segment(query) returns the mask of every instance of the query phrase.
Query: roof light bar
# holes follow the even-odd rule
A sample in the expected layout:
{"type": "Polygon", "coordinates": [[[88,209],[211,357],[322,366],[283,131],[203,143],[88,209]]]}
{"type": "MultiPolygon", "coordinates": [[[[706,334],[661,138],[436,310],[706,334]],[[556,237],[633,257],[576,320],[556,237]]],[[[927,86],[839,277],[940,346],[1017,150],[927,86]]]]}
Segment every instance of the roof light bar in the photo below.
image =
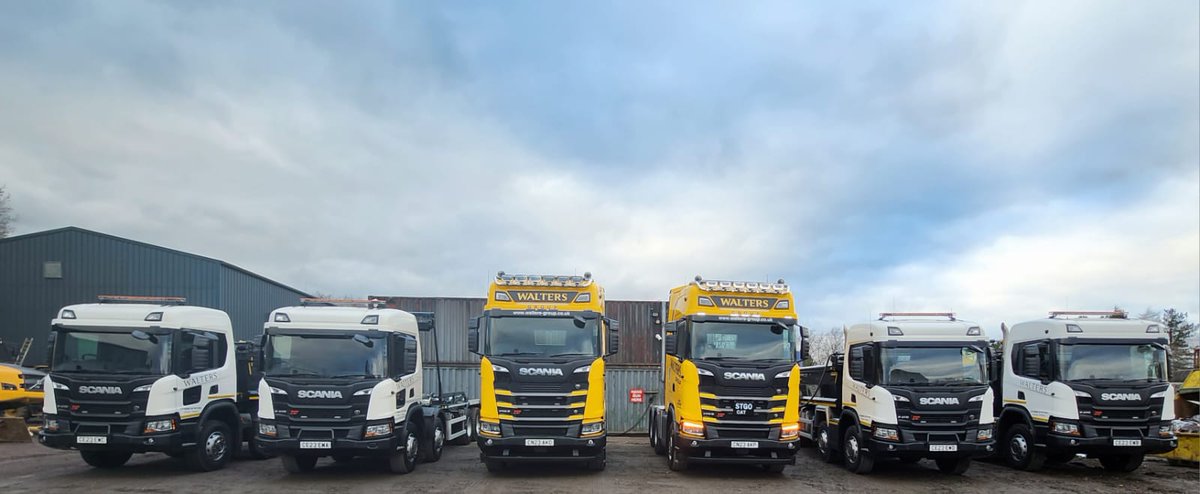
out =
{"type": "Polygon", "coordinates": [[[561,287],[582,287],[589,286],[592,282],[592,276],[590,272],[585,272],[583,276],[573,275],[536,275],[508,274],[501,271],[497,273],[495,281],[497,285],[518,286],[561,287]]]}
{"type": "Polygon", "coordinates": [[[368,308],[383,308],[387,301],[378,299],[350,299],[328,298],[300,298],[301,306],[365,306],[368,308]]]}
{"type": "Polygon", "coordinates": [[[789,292],[789,287],[782,278],[775,283],[748,281],[706,280],[697,275],[692,284],[703,290],[710,291],[717,291],[741,293],[777,293],[781,294],[789,292]]]}
{"type": "Polygon", "coordinates": [[[879,320],[884,320],[888,318],[903,317],[945,317],[952,321],[956,320],[956,315],[952,312],[882,312],[880,316],[879,320]]]}
{"type": "Polygon", "coordinates": [[[1104,318],[1121,319],[1127,318],[1128,313],[1122,310],[1114,309],[1115,310],[1095,311],[1051,311],[1049,316],[1051,319],[1060,318],[1060,316],[1073,316],[1083,318],[1090,316],[1096,316],[1104,318]]]}
{"type": "Polygon", "coordinates": [[[182,297],[166,296],[135,296],[113,295],[98,295],[97,300],[101,303],[157,303],[163,305],[167,305],[171,304],[178,305],[186,304],[186,298],[182,297]]]}

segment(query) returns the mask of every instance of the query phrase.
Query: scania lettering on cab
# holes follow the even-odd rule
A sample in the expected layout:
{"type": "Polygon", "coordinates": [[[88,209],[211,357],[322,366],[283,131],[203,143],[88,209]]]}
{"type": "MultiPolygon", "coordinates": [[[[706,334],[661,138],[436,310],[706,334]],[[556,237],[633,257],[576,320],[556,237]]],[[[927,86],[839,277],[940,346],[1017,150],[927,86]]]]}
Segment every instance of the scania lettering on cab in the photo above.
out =
{"type": "Polygon", "coordinates": [[[616,322],[605,317],[604,290],[591,276],[511,275],[500,272],[490,286],[482,315],[470,323],[468,336],[470,352],[481,355],[481,391],[478,439],[482,460],[489,471],[498,471],[511,462],[548,461],[585,462],[590,469],[603,470],[606,464],[605,357],[617,353],[619,343],[616,322]]]}
{"type": "Polygon", "coordinates": [[[1004,330],[1003,358],[997,359],[994,385],[1003,399],[996,407],[999,420],[1000,453],[1013,468],[1031,471],[1039,469],[1046,463],[1063,463],[1081,454],[1098,459],[1105,469],[1122,472],[1134,471],[1142,462],[1145,454],[1172,451],[1178,444],[1170,426],[1174,418],[1173,390],[1166,378],[1168,337],[1156,322],[1130,319],[1121,311],[1058,311],[1046,318],[1020,323],[1004,330]]]}
{"type": "Polygon", "coordinates": [[[78,450],[86,463],[99,468],[116,468],[127,462],[133,453],[161,452],[184,458],[196,470],[207,471],[223,468],[249,436],[250,418],[239,411],[250,407],[248,394],[239,393],[238,366],[230,317],[220,310],[184,305],[185,299],[174,297],[101,296],[101,303],[66,306],[51,323],[51,371],[44,381],[44,424],[37,437],[40,443],[53,448],[78,450]]]}
{"type": "Polygon", "coordinates": [[[381,300],[303,299],[301,306],[279,308],[271,313],[263,334],[257,432],[264,450],[279,455],[287,472],[298,473],[313,470],[319,458],[329,456],[342,463],[361,457],[383,457],[392,472],[402,474],[412,471],[419,460],[430,462],[440,459],[445,441],[469,442],[469,404],[462,393],[425,397],[419,331],[434,331],[432,314],[417,314],[382,307],[381,300]]]}
{"type": "Polygon", "coordinates": [[[845,330],[845,347],[826,364],[802,368],[804,395],[801,407],[802,435],[808,444],[815,443],[820,457],[829,462],[844,461],[846,468],[858,474],[870,473],[878,459],[892,458],[913,463],[923,458],[933,459],[940,471],[961,475],[969,468],[971,459],[989,455],[994,450],[992,396],[988,374],[989,347],[978,325],[957,319],[952,313],[882,313],[879,320],[851,326],[845,330]]]}
{"type": "Polygon", "coordinates": [[[692,463],[737,463],[761,465],[768,471],[779,472],[794,461],[798,438],[800,375],[796,360],[800,332],[790,288],[781,280],[777,283],[741,282],[705,280],[698,276],[694,282],[670,290],[664,340],[664,375],[663,402],[651,409],[648,426],[651,445],[657,453],[666,455],[670,470],[685,470],[692,463]]]}

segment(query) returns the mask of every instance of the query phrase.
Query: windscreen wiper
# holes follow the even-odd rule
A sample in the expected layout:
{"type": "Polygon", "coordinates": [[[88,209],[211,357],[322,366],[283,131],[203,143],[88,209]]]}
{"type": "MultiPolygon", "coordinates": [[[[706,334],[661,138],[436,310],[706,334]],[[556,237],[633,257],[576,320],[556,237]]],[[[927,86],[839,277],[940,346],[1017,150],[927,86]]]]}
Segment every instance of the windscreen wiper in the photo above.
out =
{"type": "Polygon", "coordinates": [[[264,376],[271,377],[324,377],[321,375],[316,373],[308,372],[295,372],[291,373],[264,373],[264,376]]]}
{"type": "Polygon", "coordinates": [[[503,353],[493,354],[492,356],[502,357],[507,356],[530,356],[528,355],[538,356],[543,355],[539,352],[509,352],[507,353],[503,353]]]}
{"type": "Polygon", "coordinates": [[[550,355],[546,356],[552,358],[559,357],[563,357],[578,356],[589,357],[594,355],[589,353],[583,353],[573,352],[571,353],[563,353],[550,355]]]}
{"type": "Polygon", "coordinates": [[[357,373],[351,374],[342,374],[330,376],[330,378],[348,378],[355,377],[353,378],[374,379],[378,379],[383,377],[381,376],[371,375],[367,374],[357,373]]]}

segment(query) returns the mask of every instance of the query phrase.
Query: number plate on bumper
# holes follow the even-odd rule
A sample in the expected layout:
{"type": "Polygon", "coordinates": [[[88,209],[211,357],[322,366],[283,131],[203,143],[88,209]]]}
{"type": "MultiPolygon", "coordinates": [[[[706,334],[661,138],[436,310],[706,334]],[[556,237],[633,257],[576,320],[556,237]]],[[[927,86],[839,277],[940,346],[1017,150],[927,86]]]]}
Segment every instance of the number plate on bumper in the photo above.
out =
{"type": "Polygon", "coordinates": [[[332,449],[332,441],[300,441],[299,444],[300,449],[332,449]]]}
{"type": "Polygon", "coordinates": [[[550,446],[554,446],[554,439],[526,439],[524,443],[526,447],[527,446],[538,446],[543,447],[550,446]]]}
{"type": "Polygon", "coordinates": [[[958,448],[956,444],[932,444],[928,447],[930,452],[956,452],[958,448]]]}
{"type": "Polygon", "coordinates": [[[76,436],[76,444],[107,444],[107,436],[76,436]]]}
{"type": "Polygon", "coordinates": [[[756,449],[759,447],[759,443],[756,441],[731,441],[730,447],[736,449],[756,449]]]}
{"type": "Polygon", "coordinates": [[[1142,446],[1142,441],[1139,439],[1113,439],[1113,446],[1122,447],[1138,447],[1142,446]]]}

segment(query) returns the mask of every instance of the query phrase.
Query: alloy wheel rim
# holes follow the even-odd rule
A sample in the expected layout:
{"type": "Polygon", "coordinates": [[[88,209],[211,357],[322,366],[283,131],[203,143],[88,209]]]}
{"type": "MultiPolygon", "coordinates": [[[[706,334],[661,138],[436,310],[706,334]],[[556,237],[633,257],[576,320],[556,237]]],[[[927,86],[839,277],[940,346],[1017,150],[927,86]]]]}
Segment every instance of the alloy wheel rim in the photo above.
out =
{"type": "Polygon", "coordinates": [[[847,459],[852,462],[856,462],[859,455],[859,447],[857,438],[853,436],[849,436],[847,440],[847,444],[846,453],[847,459]]]}
{"type": "Polygon", "coordinates": [[[1014,435],[1010,443],[1010,453],[1015,460],[1023,460],[1027,454],[1028,450],[1028,445],[1024,437],[1018,434],[1019,435],[1014,435]]]}
{"type": "Polygon", "coordinates": [[[227,446],[224,434],[218,431],[215,431],[210,434],[206,440],[205,449],[209,458],[214,461],[219,461],[225,454],[227,446]]]}
{"type": "Polygon", "coordinates": [[[411,432],[408,432],[406,440],[406,450],[405,455],[410,459],[415,458],[417,451],[417,439],[415,433],[411,432]]]}

